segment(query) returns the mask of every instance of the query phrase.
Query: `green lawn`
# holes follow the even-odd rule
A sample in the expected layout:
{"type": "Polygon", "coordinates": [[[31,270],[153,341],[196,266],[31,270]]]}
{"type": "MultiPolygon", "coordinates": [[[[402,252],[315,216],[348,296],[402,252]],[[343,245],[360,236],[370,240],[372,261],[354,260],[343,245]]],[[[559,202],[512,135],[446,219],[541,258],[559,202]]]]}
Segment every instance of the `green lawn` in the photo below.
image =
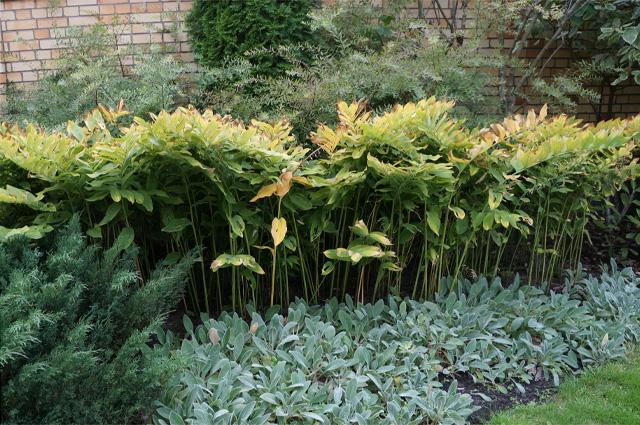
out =
{"type": "Polygon", "coordinates": [[[569,380],[560,386],[559,393],[546,403],[533,405],[520,406],[497,415],[488,424],[493,425],[632,425],[640,425],[640,353],[636,352],[626,362],[612,363],[585,373],[578,378],[569,380]]]}

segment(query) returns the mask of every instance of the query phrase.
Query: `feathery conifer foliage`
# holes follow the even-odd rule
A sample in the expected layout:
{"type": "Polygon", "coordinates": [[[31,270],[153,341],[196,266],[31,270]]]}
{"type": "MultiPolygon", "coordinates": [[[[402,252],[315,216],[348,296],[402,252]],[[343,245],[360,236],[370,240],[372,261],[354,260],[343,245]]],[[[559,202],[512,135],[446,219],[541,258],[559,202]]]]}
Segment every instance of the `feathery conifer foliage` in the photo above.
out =
{"type": "Polygon", "coordinates": [[[2,369],[2,423],[95,423],[130,423],[149,410],[161,384],[174,365],[157,356],[143,354],[149,351],[147,343],[159,328],[165,316],[180,300],[187,272],[194,257],[188,257],[173,266],[162,264],[143,282],[136,270],[136,250],[130,247],[131,235],[123,231],[111,248],[103,252],[95,246],[90,246],[80,232],[80,222],[75,218],[40,249],[30,247],[26,238],[16,237],[0,244],[0,365],[2,369]]]}

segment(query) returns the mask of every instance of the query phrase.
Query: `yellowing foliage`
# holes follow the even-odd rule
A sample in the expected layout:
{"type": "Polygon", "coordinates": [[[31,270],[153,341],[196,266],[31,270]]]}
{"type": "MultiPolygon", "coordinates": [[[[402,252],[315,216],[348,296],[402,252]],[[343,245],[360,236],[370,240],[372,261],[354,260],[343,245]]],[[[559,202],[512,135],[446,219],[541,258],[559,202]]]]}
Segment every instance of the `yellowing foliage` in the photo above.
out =
{"type": "Polygon", "coordinates": [[[32,126],[23,129],[3,125],[0,134],[0,155],[28,172],[28,181],[15,181],[0,190],[0,202],[19,203],[31,208],[34,213],[2,224],[1,238],[18,234],[39,235],[79,213],[89,234],[108,243],[124,228],[132,228],[148,268],[168,251],[186,252],[197,245],[202,250],[203,264],[192,276],[191,299],[196,308],[232,304],[236,309],[250,300],[259,305],[276,296],[282,304],[299,292],[312,302],[326,296],[354,293],[356,283],[359,296],[375,296],[409,287],[416,298],[437,292],[440,278],[466,268],[479,273],[494,274],[505,264],[526,263],[530,277],[543,281],[579,260],[586,223],[595,201],[603,202],[624,180],[638,176],[638,164],[632,153],[638,146],[640,118],[586,125],[566,116],[546,117],[546,109],[508,118],[485,129],[470,129],[448,115],[453,103],[429,99],[400,106],[374,117],[363,103],[338,103],[339,124],[334,129],[322,124],[311,136],[316,152],[295,140],[288,122],[246,124],[234,119],[188,108],[158,114],[151,121],[135,118],[133,124],[112,134],[117,118],[126,113],[122,106],[113,112],[102,108],[87,115],[82,124],[70,123],[65,131],[49,135],[32,126]],[[354,232],[364,224],[369,240],[366,244],[355,243],[354,232]],[[334,259],[350,259],[329,266],[323,252],[334,259]],[[393,261],[359,261],[390,257],[393,261]],[[203,263],[211,264],[216,273],[209,272],[203,263]],[[288,291],[295,283],[301,290],[288,291]]]}

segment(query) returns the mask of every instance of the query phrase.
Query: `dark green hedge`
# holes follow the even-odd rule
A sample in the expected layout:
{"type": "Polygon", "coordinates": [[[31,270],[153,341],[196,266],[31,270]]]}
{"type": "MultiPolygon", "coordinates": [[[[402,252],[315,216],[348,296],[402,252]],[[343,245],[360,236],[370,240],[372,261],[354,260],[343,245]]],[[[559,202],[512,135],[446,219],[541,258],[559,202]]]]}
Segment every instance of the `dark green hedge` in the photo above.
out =
{"type": "MultiPolygon", "coordinates": [[[[268,48],[305,42],[311,40],[312,32],[308,24],[308,14],[319,1],[313,0],[195,0],[193,8],[186,20],[193,50],[199,63],[206,66],[218,66],[227,58],[241,55],[245,52],[257,48],[268,48]]],[[[281,59],[276,56],[266,54],[259,57],[261,71],[267,74],[275,72],[280,65],[281,59]]]]}

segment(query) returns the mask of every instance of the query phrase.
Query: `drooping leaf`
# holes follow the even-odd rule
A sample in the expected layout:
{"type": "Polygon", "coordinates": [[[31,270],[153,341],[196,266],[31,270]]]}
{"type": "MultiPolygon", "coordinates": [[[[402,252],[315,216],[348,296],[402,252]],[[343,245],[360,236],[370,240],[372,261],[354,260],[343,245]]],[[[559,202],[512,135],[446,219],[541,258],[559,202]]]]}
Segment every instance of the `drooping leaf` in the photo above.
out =
{"type": "Polygon", "coordinates": [[[166,233],[178,233],[182,231],[187,227],[191,225],[191,221],[186,218],[170,218],[165,222],[165,226],[161,230],[166,233]]]}
{"type": "Polygon", "coordinates": [[[277,217],[272,220],[271,233],[274,244],[277,247],[284,239],[286,235],[287,231],[287,224],[285,219],[281,217],[279,218],[277,217]]]}
{"type": "Polygon", "coordinates": [[[350,227],[351,231],[355,234],[360,237],[366,237],[369,233],[368,228],[364,222],[363,220],[359,220],[355,225],[351,226],[350,227]]]}
{"type": "Polygon", "coordinates": [[[113,219],[117,216],[121,209],[121,205],[119,204],[111,204],[107,209],[107,210],[104,217],[103,218],[97,225],[99,227],[109,224],[113,219]]]}
{"type": "Polygon", "coordinates": [[[388,246],[392,245],[392,243],[390,239],[384,234],[380,232],[370,232],[368,235],[369,238],[383,245],[388,246]]]}
{"type": "Polygon", "coordinates": [[[263,198],[272,196],[276,192],[277,188],[277,184],[276,183],[272,183],[262,187],[258,192],[250,201],[250,202],[254,202],[258,200],[263,198]]]}
{"type": "Polygon", "coordinates": [[[441,234],[440,233],[440,229],[441,225],[440,216],[439,212],[433,211],[435,210],[431,210],[427,212],[427,221],[429,228],[437,235],[441,234]]]}
{"type": "Polygon", "coordinates": [[[220,269],[232,266],[237,267],[244,267],[250,270],[255,273],[260,274],[264,274],[265,272],[251,255],[239,254],[233,255],[224,253],[218,256],[212,263],[210,267],[214,273],[220,269]]]}

